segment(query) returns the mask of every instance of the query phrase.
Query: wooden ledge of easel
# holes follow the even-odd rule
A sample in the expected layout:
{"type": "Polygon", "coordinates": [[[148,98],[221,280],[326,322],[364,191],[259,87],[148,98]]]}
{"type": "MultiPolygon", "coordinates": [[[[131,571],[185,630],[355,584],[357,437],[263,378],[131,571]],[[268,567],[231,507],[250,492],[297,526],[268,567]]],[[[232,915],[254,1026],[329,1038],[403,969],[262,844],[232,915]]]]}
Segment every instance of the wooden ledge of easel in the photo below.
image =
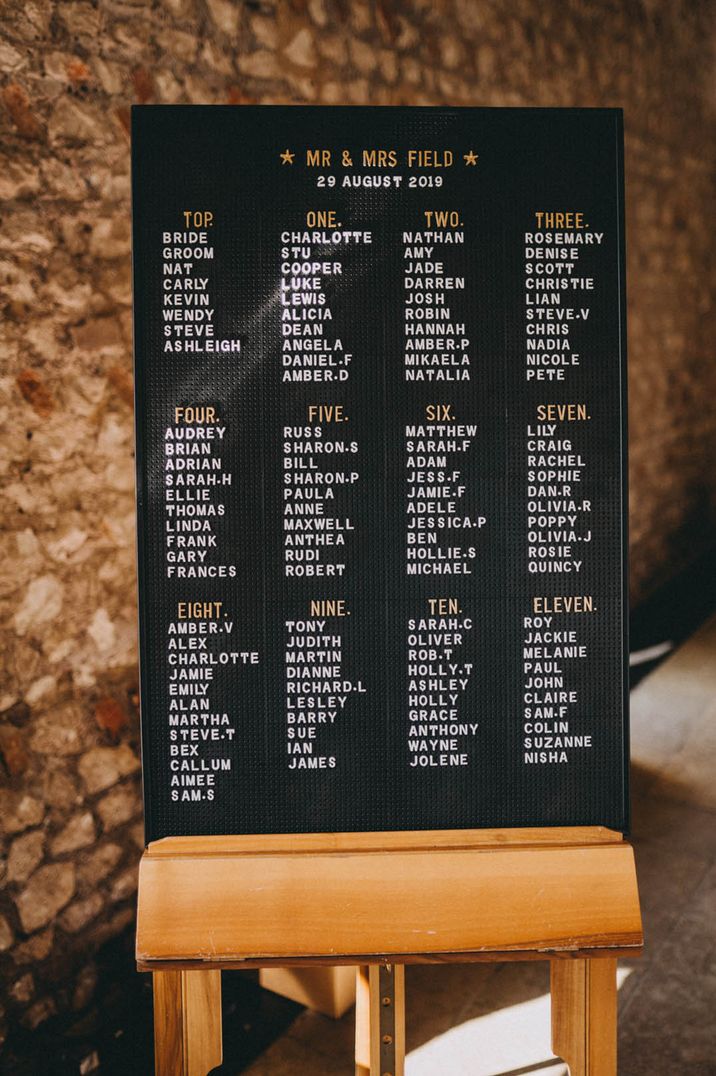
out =
{"type": "Polygon", "coordinates": [[[551,957],[634,956],[643,942],[633,851],[620,834],[601,827],[167,838],[150,844],[140,864],[136,958],[139,970],[245,968],[321,964],[545,959],[551,957]]]}

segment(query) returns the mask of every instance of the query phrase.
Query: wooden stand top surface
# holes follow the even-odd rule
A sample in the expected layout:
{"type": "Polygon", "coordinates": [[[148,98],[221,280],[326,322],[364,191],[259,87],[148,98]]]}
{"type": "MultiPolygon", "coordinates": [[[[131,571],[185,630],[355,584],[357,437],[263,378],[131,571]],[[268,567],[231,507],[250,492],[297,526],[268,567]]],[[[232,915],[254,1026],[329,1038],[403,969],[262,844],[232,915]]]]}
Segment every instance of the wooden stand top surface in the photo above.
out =
{"type": "Polygon", "coordinates": [[[266,967],[272,965],[518,959],[544,959],[548,956],[623,955],[638,952],[643,942],[633,851],[621,834],[602,827],[547,828],[165,838],[150,845],[141,859],[138,901],[137,962],[141,971],[168,968],[266,967]]]}
{"type": "Polygon", "coordinates": [[[575,827],[409,831],[377,831],[367,832],[200,836],[171,837],[152,842],[146,851],[150,856],[260,854],[274,854],[350,852],[435,851],[464,848],[489,850],[505,846],[562,846],[592,844],[618,844],[623,842],[622,834],[605,827],[575,827]]]}

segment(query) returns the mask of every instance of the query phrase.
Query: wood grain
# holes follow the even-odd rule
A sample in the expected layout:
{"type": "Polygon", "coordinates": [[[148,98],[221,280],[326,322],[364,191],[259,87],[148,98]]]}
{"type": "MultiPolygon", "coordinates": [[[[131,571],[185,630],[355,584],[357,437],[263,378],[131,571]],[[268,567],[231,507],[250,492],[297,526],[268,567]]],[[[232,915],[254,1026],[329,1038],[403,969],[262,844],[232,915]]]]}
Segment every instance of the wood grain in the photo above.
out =
{"type": "Polygon", "coordinates": [[[155,1066],[156,1076],[204,1076],[222,1062],[221,985],[221,973],[217,971],[180,971],[155,971],[153,975],[155,1066]]]}
{"type": "Polygon", "coordinates": [[[221,966],[248,961],[311,963],[318,957],[333,963],[365,963],[440,954],[530,953],[544,958],[551,953],[608,948],[630,951],[643,943],[632,849],[619,835],[590,827],[590,831],[504,831],[450,832],[461,844],[436,848],[437,834],[391,834],[388,850],[376,847],[376,834],[310,836],[310,852],[302,839],[279,837],[276,851],[257,853],[252,842],[260,838],[169,838],[151,846],[143,856],[140,869],[137,959],[143,968],[155,961],[196,961],[198,966],[221,966]],[[576,844],[578,832],[586,839],[576,844]]]}
{"type": "Polygon", "coordinates": [[[303,852],[337,852],[446,849],[533,845],[573,845],[622,843],[622,833],[599,826],[460,830],[391,831],[340,833],[246,835],[196,836],[163,838],[148,845],[148,853],[153,856],[198,855],[202,856],[252,853],[256,855],[303,852]]]}
{"type": "Polygon", "coordinates": [[[359,965],[356,970],[356,998],[355,1021],[355,1076],[370,1076],[371,1054],[371,1038],[370,1034],[371,1018],[370,965],[359,965]]]}
{"type": "Polygon", "coordinates": [[[609,958],[551,962],[552,1038],[552,1050],[569,1065],[570,1076],[617,1076],[617,1011],[616,960],[609,958]]]}
{"type": "Polygon", "coordinates": [[[379,1073],[380,1024],[378,964],[395,966],[396,1076],[401,1072],[404,1024],[403,963],[552,958],[553,1049],[569,1063],[571,1076],[616,1076],[616,955],[637,955],[643,942],[633,852],[621,835],[600,827],[577,828],[320,835],[170,838],[151,844],[141,859],[138,905],[137,960],[140,969],[154,971],[157,1072],[160,1076],[201,1076],[221,1061],[220,972],[199,969],[367,964],[358,977],[356,1074],[379,1073]]]}

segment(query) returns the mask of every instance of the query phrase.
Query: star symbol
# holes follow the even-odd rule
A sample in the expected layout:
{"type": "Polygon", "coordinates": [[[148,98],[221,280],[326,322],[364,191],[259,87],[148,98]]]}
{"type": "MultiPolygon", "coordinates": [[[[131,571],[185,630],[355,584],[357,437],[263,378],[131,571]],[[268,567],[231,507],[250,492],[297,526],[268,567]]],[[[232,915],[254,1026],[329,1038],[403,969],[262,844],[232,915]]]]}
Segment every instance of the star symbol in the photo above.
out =
{"type": "Polygon", "coordinates": [[[287,148],[284,152],[280,154],[280,157],[282,164],[287,164],[292,165],[294,161],[295,153],[292,152],[287,148]]]}
{"type": "Polygon", "coordinates": [[[464,159],[466,165],[476,165],[478,159],[478,155],[476,155],[472,150],[468,153],[463,155],[464,159]]]}

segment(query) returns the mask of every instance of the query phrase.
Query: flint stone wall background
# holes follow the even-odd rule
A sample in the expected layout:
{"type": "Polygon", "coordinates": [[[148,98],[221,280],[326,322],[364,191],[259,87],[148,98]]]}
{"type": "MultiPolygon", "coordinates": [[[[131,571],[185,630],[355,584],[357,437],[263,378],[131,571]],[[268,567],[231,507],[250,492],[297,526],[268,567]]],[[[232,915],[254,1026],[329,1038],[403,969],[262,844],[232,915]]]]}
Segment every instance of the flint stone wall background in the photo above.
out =
{"type": "Polygon", "coordinates": [[[92,996],[93,950],[132,921],[138,855],[142,845],[139,780],[135,613],[128,108],[132,102],[425,104],[488,105],[616,105],[625,107],[627,141],[633,598],[639,600],[713,542],[716,427],[712,260],[714,72],[713,7],[695,0],[611,2],[527,2],[294,0],[281,4],[219,0],[12,1],[1,9],[0,302],[3,311],[0,389],[4,548],[0,564],[1,650],[0,808],[4,828],[0,916],[0,970],[7,1016],[33,1028],[57,1011],[82,1008],[92,996]]]}

